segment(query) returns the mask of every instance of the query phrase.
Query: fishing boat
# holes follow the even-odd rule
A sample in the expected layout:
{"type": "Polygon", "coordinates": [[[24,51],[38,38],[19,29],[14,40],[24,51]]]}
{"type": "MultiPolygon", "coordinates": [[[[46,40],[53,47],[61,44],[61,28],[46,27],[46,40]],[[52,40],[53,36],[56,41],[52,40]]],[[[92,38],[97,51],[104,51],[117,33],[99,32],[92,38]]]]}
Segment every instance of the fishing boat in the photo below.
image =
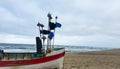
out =
{"type": "Polygon", "coordinates": [[[57,18],[59,17],[55,17],[55,22],[51,22],[52,17],[50,13],[46,16],[48,16],[48,29],[46,30],[44,29],[44,25],[38,22],[37,26],[39,27],[40,36],[36,37],[36,52],[4,52],[4,50],[0,50],[0,69],[62,69],[63,67],[63,62],[65,53],[65,49],[63,48],[54,48],[54,44],[55,28],[60,27],[61,27],[61,24],[59,23],[57,23],[57,18]]]}

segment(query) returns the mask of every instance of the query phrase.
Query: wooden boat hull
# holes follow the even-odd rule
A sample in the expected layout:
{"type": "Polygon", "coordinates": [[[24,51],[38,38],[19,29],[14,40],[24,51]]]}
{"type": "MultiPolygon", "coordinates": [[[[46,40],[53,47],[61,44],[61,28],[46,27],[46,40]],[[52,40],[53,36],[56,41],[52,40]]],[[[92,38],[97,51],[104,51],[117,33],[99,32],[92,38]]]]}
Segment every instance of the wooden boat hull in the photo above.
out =
{"type": "Polygon", "coordinates": [[[0,69],[51,69],[55,68],[62,69],[63,65],[63,61],[65,52],[64,49],[62,49],[60,50],[54,51],[50,53],[44,57],[32,59],[26,60],[14,60],[4,61],[0,61],[0,69]]]}

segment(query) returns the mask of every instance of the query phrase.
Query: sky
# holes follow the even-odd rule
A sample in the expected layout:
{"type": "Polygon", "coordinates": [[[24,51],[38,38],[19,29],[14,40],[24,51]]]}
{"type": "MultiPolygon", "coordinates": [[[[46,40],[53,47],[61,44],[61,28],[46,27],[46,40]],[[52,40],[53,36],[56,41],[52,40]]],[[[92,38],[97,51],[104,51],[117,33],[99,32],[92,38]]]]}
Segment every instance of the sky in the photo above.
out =
{"type": "Polygon", "coordinates": [[[37,43],[35,41],[35,37],[38,36],[39,36],[39,31],[37,26],[35,25],[39,22],[45,25],[45,29],[47,29],[47,25],[48,21],[47,15],[49,12],[51,13],[53,18],[51,22],[55,22],[55,16],[58,16],[58,22],[62,24],[62,27],[56,29],[55,40],[55,44],[58,45],[66,45],[85,46],[104,47],[120,48],[120,0],[0,0],[0,43],[18,43],[33,44],[37,43]]]}

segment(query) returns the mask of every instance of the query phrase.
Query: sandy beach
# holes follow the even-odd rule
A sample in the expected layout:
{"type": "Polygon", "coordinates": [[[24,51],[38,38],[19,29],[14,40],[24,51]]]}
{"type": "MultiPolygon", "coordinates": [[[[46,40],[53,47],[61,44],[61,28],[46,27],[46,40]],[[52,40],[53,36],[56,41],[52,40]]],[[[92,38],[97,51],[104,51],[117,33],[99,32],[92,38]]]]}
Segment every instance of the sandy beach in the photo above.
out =
{"type": "Polygon", "coordinates": [[[66,53],[65,55],[64,64],[64,68],[62,69],[120,69],[120,49],[113,49],[115,50],[100,51],[89,52],[79,53],[66,53]]]}

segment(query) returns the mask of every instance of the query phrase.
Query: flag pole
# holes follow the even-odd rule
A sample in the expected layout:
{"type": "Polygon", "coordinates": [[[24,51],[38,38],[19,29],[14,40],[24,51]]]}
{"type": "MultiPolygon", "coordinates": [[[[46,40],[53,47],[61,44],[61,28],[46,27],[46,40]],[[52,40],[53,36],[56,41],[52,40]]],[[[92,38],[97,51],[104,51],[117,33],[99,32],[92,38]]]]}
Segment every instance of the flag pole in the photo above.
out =
{"type": "Polygon", "coordinates": [[[40,39],[41,37],[40,26],[40,25],[39,21],[37,25],[39,27],[40,39]]]}
{"type": "MultiPolygon", "coordinates": [[[[54,28],[54,33],[53,44],[52,48],[54,48],[54,44],[55,36],[55,30],[54,28]]],[[[55,20],[55,26],[58,18],[56,15],[55,20]]]]}
{"type": "MultiPolygon", "coordinates": [[[[47,17],[48,15],[48,31],[50,31],[50,27],[49,26],[52,18],[50,13],[48,13],[47,17]]],[[[49,53],[51,46],[50,39],[48,37],[47,42],[47,50],[49,53]]],[[[49,35],[48,34],[48,36],[49,36],[49,35]]]]}

